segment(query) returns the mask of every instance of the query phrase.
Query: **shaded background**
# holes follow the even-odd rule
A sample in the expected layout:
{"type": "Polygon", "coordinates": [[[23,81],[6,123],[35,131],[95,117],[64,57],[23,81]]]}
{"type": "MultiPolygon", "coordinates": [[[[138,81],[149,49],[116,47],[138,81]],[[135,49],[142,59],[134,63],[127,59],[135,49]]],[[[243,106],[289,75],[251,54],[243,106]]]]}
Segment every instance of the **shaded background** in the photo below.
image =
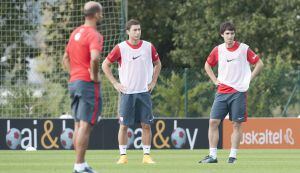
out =
{"type": "MultiPolygon", "coordinates": [[[[223,41],[218,33],[220,24],[224,21],[232,21],[236,27],[236,40],[247,43],[262,59],[265,65],[262,72],[251,84],[248,94],[248,111],[250,117],[279,117],[283,116],[294,117],[300,115],[300,94],[299,90],[300,80],[300,60],[299,56],[300,36],[300,1],[296,0],[285,1],[277,0],[272,1],[262,0],[229,1],[215,0],[182,0],[178,1],[140,0],[101,0],[104,10],[104,20],[98,28],[105,38],[103,57],[119,42],[125,39],[124,24],[127,19],[136,18],[142,22],[142,38],[153,43],[159,52],[163,67],[159,80],[153,93],[154,110],[156,117],[208,117],[216,89],[205,73],[203,68],[206,58],[212,49],[223,41]]],[[[3,0],[0,7],[0,118],[56,118],[63,114],[70,114],[70,102],[66,86],[68,79],[68,74],[61,69],[61,60],[69,35],[74,28],[83,23],[82,8],[86,0],[68,0],[64,1],[54,0],[26,0],[17,1],[3,0]]],[[[117,111],[118,94],[104,76],[102,79],[103,117],[116,117],[117,111]]],[[[116,64],[113,71],[117,74],[116,64]]]]}

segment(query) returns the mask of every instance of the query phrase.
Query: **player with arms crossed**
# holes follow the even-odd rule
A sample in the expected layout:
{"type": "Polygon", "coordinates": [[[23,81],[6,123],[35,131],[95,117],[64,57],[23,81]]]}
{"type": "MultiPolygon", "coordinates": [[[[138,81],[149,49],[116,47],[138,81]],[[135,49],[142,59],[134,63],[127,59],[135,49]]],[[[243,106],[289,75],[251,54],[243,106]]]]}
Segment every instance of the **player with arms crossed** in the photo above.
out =
{"type": "Polygon", "coordinates": [[[251,80],[256,77],[263,67],[263,63],[257,55],[245,44],[234,40],[235,34],[235,28],[233,24],[229,22],[223,22],[220,27],[220,33],[224,40],[224,43],[215,47],[209,55],[205,64],[205,70],[212,81],[218,87],[212,108],[210,116],[208,135],[209,141],[209,155],[198,163],[217,163],[217,146],[219,139],[219,133],[218,126],[229,112],[229,118],[232,122],[233,126],[233,132],[231,136],[231,151],[229,156],[228,163],[233,163],[236,161],[236,157],[242,134],[242,123],[247,121],[246,101],[247,97],[247,92],[251,80]],[[218,63],[218,77],[217,79],[211,68],[217,65],[218,63]],[[250,64],[256,65],[251,73],[250,64]]]}
{"type": "Polygon", "coordinates": [[[71,97],[71,107],[75,122],[74,126],[75,128],[73,140],[76,153],[76,160],[74,166],[74,173],[94,173],[95,171],[89,166],[85,160],[85,154],[88,147],[90,134],[93,126],[96,122],[101,112],[102,104],[100,93],[100,78],[98,73],[99,69],[100,52],[102,51],[103,43],[103,37],[96,29],[96,24],[102,20],[102,7],[100,3],[92,1],[90,1],[85,4],[84,9],[85,23],[74,30],[71,35],[63,58],[63,64],[70,74],[70,78],[68,87],[71,97]]]}
{"type": "Polygon", "coordinates": [[[127,132],[128,126],[134,125],[134,123],[141,123],[142,131],[142,141],[144,154],[142,162],[148,164],[155,163],[150,156],[151,139],[152,135],[151,130],[151,123],[153,123],[151,92],[156,84],[161,68],[161,64],[158,53],[156,51],[155,47],[149,42],[140,39],[141,35],[141,27],[139,21],[132,19],[126,23],[126,33],[130,36],[128,40],[120,43],[114,47],[114,48],[106,58],[102,65],[102,68],[106,76],[113,85],[116,90],[120,92],[119,113],[119,118],[120,126],[118,134],[119,147],[120,151],[120,157],[117,164],[126,164],[128,160],[126,152],[127,146],[127,139],[128,141],[127,132]],[[116,61],[118,62],[119,68],[119,75],[120,83],[116,80],[111,71],[110,65],[116,61]]]}

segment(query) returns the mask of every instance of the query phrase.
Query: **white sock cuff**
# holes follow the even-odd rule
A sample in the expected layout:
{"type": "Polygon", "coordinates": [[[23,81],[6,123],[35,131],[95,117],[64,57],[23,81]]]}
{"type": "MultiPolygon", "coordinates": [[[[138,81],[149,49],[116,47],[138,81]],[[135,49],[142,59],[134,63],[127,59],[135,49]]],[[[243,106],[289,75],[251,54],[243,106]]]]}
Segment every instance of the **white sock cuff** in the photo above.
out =
{"type": "Polygon", "coordinates": [[[213,157],[215,160],[217,157],[217,148],[210,148],[209,151],[209,155],[213,157]]]}
{"type": "Polygon", "coordinates": [[[127,145],[119,145],[120,154],[122,155],[126,154],[127,145]]]}
{"type": "Polygon", "coordinates": [[[86,162],[82,163],[86,166],[84,167],[89,167],[88,163],[86,162]]]}
{"type": "Polygon", "coordinates": [[[143,145],[143,150],[144,154],[150,154],[151,145],[143,145]]]}
{"type": "Polygon", "coordinates": [[[237,153],[238,149],[232,148],[231,149],[229,157],[233,157],[236,158],[237,157],[237,153]]]}
{"type": "Polygon", "coordinates": [[[86,163],[85,165],[85,161],[84,163],[75,163],[74,165],[74,169],[78,171],[80,171],[84,170],[86,163]]]}
{"type": "Polygon", "coordinates": [[[151,148],[151,145],[143,145],[143,148],[151,148]]]}

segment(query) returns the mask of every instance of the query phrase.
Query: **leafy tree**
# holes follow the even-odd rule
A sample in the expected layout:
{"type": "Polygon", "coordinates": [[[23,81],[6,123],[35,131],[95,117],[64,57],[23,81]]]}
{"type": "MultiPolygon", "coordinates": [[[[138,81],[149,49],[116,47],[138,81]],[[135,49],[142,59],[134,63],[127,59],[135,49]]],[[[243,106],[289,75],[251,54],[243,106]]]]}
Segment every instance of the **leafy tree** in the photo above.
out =
{"type": "MultiPolygon", "coordinates": [[[[143,27],[144,32],[148,33],[160,33],[155,30],[163,31],[166,29],[172,33],[170,42],[170,37],[162,35],[162,40],[167,40],[171,44],[170,49],[158,48],[158,51],[162,51],[166,55],[167,60],[163,61],[163,67],[190,67],[194,69],[202,68],[197,70],[198,74],[189,76],[192,81],[199,80],[190,89],[202,84],[201,79],[193,78],[197,75],[203,77],[207,75],[204,72],[203,67],[207,57],[212,49],[223,41],[219,34],[219,25],[225,21],[232,21],[236,27],[236,40],[247,43],[253,51],[259,54],[265,64],[265,68],[261,74],[252,83],[249,92],[249,114],[252,116],[274,116],[274,110],[279,108],[281,110],[287,99],[282,99],[278,98],[288,98],[291,91],[292,84],[296,83],[295,78],[289,75],[299,67],[299,46],[300,34],[299,30],[300,22],[300,1],[295,0],[287,1],[276,0],[272,1],[251,0],[242,1],[228,0],[230,1],[212,0],[204,1],[192,0],[174,1],[172,6],[168,6],[169,12],[164,12],[160,5],[165,2],[152,1],[141,5],[145,1],[136,1],[131,3],[134,8],[130,13],[131,16],[141,16],[143,22],[152,24],[155,17],[156,12],[166,14],[163,18],[158,19],[162,25],[147,25],[147,28],[143,27]],[[147,13],[147,10],[153,11],[153,14],[147,13]],[[142,17],[144,13],[146,17],[142,17]]],[[[155,96],[158,99],[160,95],[169,99],[172,99],[166,96],[165,90],[159,89],[155,96]]],[[[178,98],[182,98],[184,94],[179,92],[174,88],[174,97],[178,98]]],[[[163,79],[157,88],[164,87],[168,90],[163,79]]],[[[169,109],[174,103],[172,102],[168,105],[163,105],[169,109]]],[[[297,98],[293,100],[294,105],[300,102],[297,98]]],[[[144,37],[154,40],[152,36],[144,35],[144,37]]],[[[169,75],[162,74],[163,78],[169,75]]],[[[176,79],[177,83],[181,79],[176,79]]],[[[202,114],[202,110],[197,113],[202,114]]],[[[199,91],[199,100],[201,95],[199,91]]],[[[167,101],[163,104],[169,104],[167,101]]],[[[206,81],[209,79],[205,77],[206,81]]]]}
{"type": "Polygon", "coordinates": [[[274,109],[279,107],[281,113],[291,91],[294,86],[295,78],[288,73],[292,72],[291,60],[283,60],[282,55],[276,55],[278,56],[266,59],[265,66],[261,75],[252,81],[248,94],[249,95],[248,100],[248,110],[249,116],[260,116],[264,117],[269,116],[274,116],[274,109]]]}
{"type": "MultiPolygon", "coordinates": [[[[40,66],[40,72],[44,74],[46,80],[43,87],[47,87],[47,93],[45,93],[45,97],[52,97],[58,101],[56,102],[49,102],[53,108],[57,107],[60,109],[49,109],[48,112],[59,113],[70,111],[70,101],[67,89],[67,84],[69,77],[65,71],[61,67],[61,60],[68,40],[72,30],[84,23],[84,18],[82,13],[84,2],[81,0],[70,0],[66,1],[56,1],[52,3],[45,1],[43,4],[42,16],[49,20],[44,20],[40,31],[44,33],[44,43],[45,45],[39,58],[43,65],[40,66]],[[60,88],[63,87],[65,91],[60,93],[64,96],[50,94],[58,89],[56,87],[60,88]],[[53,83],[56,85],[48,85],[53,83]]],[[[97,30],[104,36],[104,47],[102,57],[105,57],[118,42],[122,39],[121,28],[122,23],[121,18],[121,1],[100,1],[104,9],[104,18],[100,25],[97,26],[97,30]]],[[[102,82],[103,110],[103,115],[107,116],[116,115],[116,105],[118,94],[107,80],[102,75],[102,82]]]]}
{"type": "MultiPolygon", "coordinates": [[[[20,118],[29,117],[27,118],[32,117],[38,115],[36,114],[42,111],[42,110],[48,108],[46,107],[48,106],[43,104],[43,99],[37,95],[35,93],[34,89],[23,85],[24,86],[14,87],[10,86],[10,90],[5,91],[6,95],[1,97],[1,105],[0,103],[1,116],[8,117],[20,118]]],[[[2,93],[3,95],[3,90],[2,93]]]]}
{"type": "MultiPolygon", "coordinates": [[[[139,19],[142,24],[142,38],[151,41],[157,48],[164,68],[174,72],[162,72],[160,79],[153,93],[155,112],[164,116],[183,116],[184,108],[184,85],[183,68],[190,67],[187,78],[189,90],[188,94],[189,116],[205,116],[209,114],[215,88],[206,75],[203,69],[206,58],[212,49],[223,41],[218,32],[220,23],[227,20],[232,21],[236,27],[236,37],[238,41],[247,43],[255,52],[259,54],[265,64],[264,70],[252,83],[249,91],[248,108],[250,116],[273,116],[277,114],[274,110],[281,111],[297,79],[293,74],[299,67],[300,41],[300,0],[281,1],[254,0],[235,1],[209,0],[205,1],[193,0],[167,1],[150,0],[128,0],[128,17],[139,19]]],[[[1,102],[0,108],[2,112],[10,113],[18,117],[18,111],[12,109],[17,108],[23,111],[25,115],[31,116],[47,111],[46,117],[55,116],[69,109],[69,100],[67,92],[67,84],[68,76],[62,69],[60,64],[66,42],[72,30],[83,22],[82,12],[82,4],[87,1],[77,0],[55,1],[44,0],[38,1],[19,1],[14,3],[4,0],[0,7],[0,58],[0,78],[1,94],[9,93],[1,102]],[[37,71],[43,75],[43,83],[37,86],[28,85],[28,62],[33,59],[38,63],[37,71]],[[43,92],[43,97],[33,97],[35,88],[40,87],[43,92]],[[16,103],[15,99],[23,101],[16,103]],[[24,85],[28,88],[19,87],[24,85]],[[10,87],[10,91],[5,90],[10,87]]],[[[124,39],[124,23],[123,16],[119,14],[121,1],[103,1],[104,11],[104,20],[99,28],[104,36],[105,43],[103,57],[119,42],[124,39]]],[[[104,77],[103,82],[104,115],[115,115],[118,94],[104,77]]],[[[299,106],[299,97],[295,97],[291,103],[299,106]]]]}
{"type": "Polygon", "coordinates": [[[291,55],[293,64],[299,63],[299,44],[300,34],[299,30],[300,22],[299,12],[300,6],[300,1],[295,0],[287,2],[278,0],[272,1],[262,1],[258,0],[250,1],[239,1],[231,0],[227,1],[213,0],[206,1],[188,0],[183,4],[178,6],[176,13],[178,17],[173,22],[173,30],[174,28],[173,40],[176,48],[170,52],[174,61],[194,67],[204,64],[206,58],[213,47],[223,42],[218,32],[220,23],[228,20],[233,22],[237,28],[236,37],[239,41],[247,43],[256,52],[262,55],[264,59],[277,54],[282,51],[288,52],[287,56],[291,55]]]}
{"type": "Polygon", "coordinates": [[[30,2],[22,1],[16,4],[11,2],[10,0],[5,0],[1,2],[0,11],[1,16],[0,19],[0,55],[1,59],[0,68],[0,85],[4,85],[5,82],[8,85],[12,84],[12,85],[16,84],[18,85],[25,82],[27,79],[28,62],[26,58],[32,58],[36,56],[38,52],[36,47],[28,40],[28,36],[33,34],[32,32],[36,27],[35,23],[35,19],[32,12],[35,7],[35,2],[30,2]]]}
{"type": "MultiPolygon", "coordinates": [[[[193,84],[192,80],[190,78],[185,84],[186,80],[184,78],[184,73],[180,72],[171,71],[170,75],[164,75],[160,77],[160,80],[153,94],[153,98],[154,110],[155,114],[165,117],[185,117],[185,109],[184,105],[185,101],[185,85],[188,85],[189,89],[187,94],[188,100],[188,117],[197,117],[201,116],[201,117],[209,115],[210,107],[212,103],[212,98],[214,93],[213,91],[212,84],[207,82],[200,82],[202,83],[197,82],[197,85],[193,84]]],[[[169,71],[163,71],[163,74],[167,74],[169,71]]],[[[192,71],[185,73],[194,73],[192,71]]]]}
{"type": "Polygon", "coordinates": [[[141,22],[142,32],[142,39],[152,42],[157,49],[161,59],[163,66],[166,67],[176,66],[176,61],[171,61],[169,53],[174,47],[173,42],[172,44],[173,30],[174,30],[172,24],[176,17],[176,7],[180,1],[166,1],[150,0],[152,1],[144,0],[128,0],[128,18],[130,19],[132,18],[137,19],[141,22]]]}
{"type": "MultiPolygon", "coordinates": [[[[4,104],[1,103],[1,111],[11,112],[10,116],[14,117],[23,115],[19,111],[20,115],[15,114],[9,109],[5,107],[11,108],[16,107],[21,110],[28,106],[29,99],[22,99],[22,102],[15,103],[16,96],[32,97],[34,96],[22,94],[22,93],[33,94],[38,87],[42,92],[40,96],[30,100],[30,105],[35,107],[31,109],[31,116],[46,117],[50,116],[55,117],[59,116],[61,113],[70,111],[70,101],[67,89],[68,75],[61,67],[61,61],[67,41],[72,30],[83,23],[84,19],[82,14],[83,4],[89,0],[76,0],[56,1],[43,0],[39,1],[23,1],[13,2],[9,1],[1,2],[0,10],[1,16],[0,20],[1,42],[0,53],[1,57],[0,70],[0,74],[1,78],[0,83],[2,86],[1,94],[12,93],[5,96],[4,104]],[[36,64],[35,69],[42,76],[43,80],[34,85],[28,83],[28,58],[33,59],[36,64]],[[21,85],[28,89],[13,89],[21,85]]],[[[102,23],[98,28],[104,36],[105,43],[103,57],[105,57],[115,44],[121,40],[121,6],[121,1],[104,1],[100,1],[104,8],[104,19],[102,23]]],[[[116,102],[118,95],[114,90],[110,93],[106,92],[104,96],[106,103],[113,103],[114,111],[116,110],[116,102]]],[[[110,84],[104,80],[102,87],[108,90],[112,88],[110,84]]],[[[109,114],[103,113],[107,115],[116,114],[113,111],[109,114]]]]}

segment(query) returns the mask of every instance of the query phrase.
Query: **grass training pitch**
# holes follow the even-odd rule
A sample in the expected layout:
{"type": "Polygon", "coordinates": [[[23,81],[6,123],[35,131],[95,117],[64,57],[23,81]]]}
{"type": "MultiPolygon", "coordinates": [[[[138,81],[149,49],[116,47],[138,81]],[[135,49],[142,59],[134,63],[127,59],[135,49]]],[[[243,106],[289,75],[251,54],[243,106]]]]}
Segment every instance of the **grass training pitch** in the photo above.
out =
{"type": "MultiPolygon", "coordinates": [[[[228,165],[227,160],[229,154],[229,150],[218,150],[218,159],[219,163],[215,164],[199,164],[198,161],[208,154],[208,150],[152,150],[151,155],[157,163],[153,165],[142,165],[142,150],[128,150],[129,163],[125,165],[117,165],[116,162],[119,156],[119,150],[88,150],[86,159],[91,167],[101,173],[300,173],[300,150],[268,150],[264,149],[256,150],[239,150],[237,163],[228,165]]],[[[1,172],[10,173],[71,173],[73,170],[73,166],[75,155],[74,151],[53,150],[51,151],[30,151],[32,152],[17,150],[19,151],[6,151],[2,150],[0,153],[0,164],[1,172]]]]}

